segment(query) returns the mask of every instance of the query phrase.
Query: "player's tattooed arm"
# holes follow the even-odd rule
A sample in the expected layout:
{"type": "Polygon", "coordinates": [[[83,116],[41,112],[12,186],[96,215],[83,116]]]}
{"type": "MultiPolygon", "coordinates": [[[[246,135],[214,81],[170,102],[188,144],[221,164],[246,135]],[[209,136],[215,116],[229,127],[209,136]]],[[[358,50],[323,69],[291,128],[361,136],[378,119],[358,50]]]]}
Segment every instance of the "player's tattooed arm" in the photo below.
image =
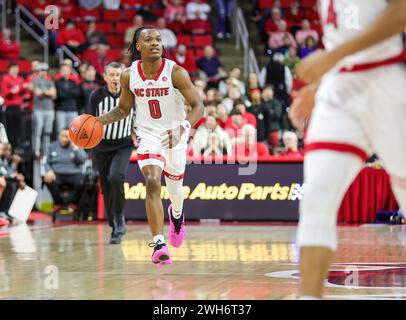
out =
{"type": "Polygon", "coordinates": [[[125,118],[129,115],[134,104],[134,96],[129,87],[130,69],[128,68],[123,71],[120,79],[121,89],[121,93],[118,106],[113,109],[109,112],[97,118],[105,125],[119,121],[125,118]]]}
{"type": "Polygon", "coordinates": [[[184,97],[187,104],[191,106],[191,111],[187,114],[186,120],[188,120],[192,127],[201,119],[204,113],[204,108],[203,103],[197,91],[192,82],[188,73],[185,69],[181,67],[176,65],[173,70],[172,75],[172,81],[175,88],[178,88],[181,93],[184,97]]]}

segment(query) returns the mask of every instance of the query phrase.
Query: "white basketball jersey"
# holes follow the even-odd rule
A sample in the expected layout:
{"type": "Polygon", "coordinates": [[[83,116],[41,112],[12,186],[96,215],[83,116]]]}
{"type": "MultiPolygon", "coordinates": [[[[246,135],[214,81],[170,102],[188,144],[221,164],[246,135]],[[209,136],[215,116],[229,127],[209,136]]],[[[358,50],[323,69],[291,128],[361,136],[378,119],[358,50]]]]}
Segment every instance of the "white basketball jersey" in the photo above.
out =
{"type": "MultiPolygon", "coordinates": [[[[337,46],[361,32],[374,21],[374,19],[386,9],[388,5],[387,0],[319,0],[319,8],[321,20],[323,27],[323,41],[327,51],[331,50],[337,46]]],[[[340,67],[350,67],[359,64],[369,63],[383,60],[400,55],[404,49],[402,38],[400,34],[388,39],[368,49],[346,58],[340,63],[340,67]]]]}
{"type": "Polygon", "coordinates": [[[172,81],[172,72],[175,62],[168,59],[162,58],[162,65],[158,73],[154,79],[146,79],[141,70],[141,60],[134,61],[130,68],[130,89],[135,96],[136,111],[135,124],[136,131],[138,135],[151,135],[159,138],[160,134],[166,130],[178,127],[186,117],[184,98],[180,91],[173,86],[172,81]]]}

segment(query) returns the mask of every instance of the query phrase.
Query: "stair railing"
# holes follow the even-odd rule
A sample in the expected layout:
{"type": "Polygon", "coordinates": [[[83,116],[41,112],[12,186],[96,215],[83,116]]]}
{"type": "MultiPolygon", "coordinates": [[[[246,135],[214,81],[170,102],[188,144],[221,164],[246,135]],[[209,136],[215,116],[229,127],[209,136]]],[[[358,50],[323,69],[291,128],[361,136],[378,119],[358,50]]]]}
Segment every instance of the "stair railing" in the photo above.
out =
{"type": "Polygon", "coordinates": [[[16,31],[16,40],[19,44],[21,41],[21,27],[25,29],[43,48],[43,61],[49,64],[49,32],[47,28],[27,9],[22,5],[18,4],[16,8],[15,13],[16,17],[15,21],[16,31]],[[38,34],[32,27],[34,24],[44,34],[38,34]],[[30,21],[28,23],[24,21],[24,20],[30,21]]]}

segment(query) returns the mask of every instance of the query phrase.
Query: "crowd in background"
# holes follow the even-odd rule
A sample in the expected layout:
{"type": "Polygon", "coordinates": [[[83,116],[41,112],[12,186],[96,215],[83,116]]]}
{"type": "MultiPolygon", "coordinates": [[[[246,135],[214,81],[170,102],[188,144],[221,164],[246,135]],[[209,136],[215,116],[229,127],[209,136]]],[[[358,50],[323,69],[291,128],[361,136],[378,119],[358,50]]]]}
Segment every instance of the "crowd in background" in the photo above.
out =
{"type": "MultiPolygon", "coordinates": [[[[93,18],[85,18],[84,25],[75,18],[73,1],[60,0],[56,3],[66,19],[61,22],[62,28],[50,34],[51,52],[63,44],[82,59],[79,65],[68,59],[63,61],[56,72],[50,73],[50,66],[38,60],[31,61],[31,72],[22,74],[13,59],[20,59],[20,45],[12,39],[10,30],[3,29],[0,39],[0,59],[10,59],[7,71],[2,77],[0,88],[1,122],[5,128],[5,138],[0,143],[0,200],[2,191],[8,184],[22,187],[25,182],[32,183],[32,159],[42,160],[50,157],[50,149],[61,147],[61,135],[77,115],[83,113],[91,92],[103,84],[103,67],[112,61],[118,61],[126,68],[132,63],[127,48],[133,37],[134,30],[146,24],[154,24],[160,30],[165,48],[165,56],[174,60],[188,71],[205,105],[205,116],[194,126],[188,150],[188,157],[208,160],[248,158],[252,161],[264,159],[274,156],[302,160],[302,137],[295,132],[287,116],[291,98],[301,85],[295,78],[294,68],[300,59],[311,51],[307,46],[310,36],[317,45],[318,39],[306,20],[301,21],[302,29],[297,26],[295,31],[280,18],[285,14],[278,8],[272,9],[270,17],[265,13],[257,22],[267,24],[266,33],[261,34],[267,42],[270,61],[259,74],[251,73],[246,77],[242,75],[242,71],[238,66],[227,71],[223,66],[220,55],[210,43],[197,49],[179,41],[182,35],[208,35],[210,40],[212,34],[219,40],[231,37],[230,19],[235,0],[216,0],[218,21],[214,22],[210,17],[212,8],[205,1],[197,0],[185,1],[179,0],[147,1],[140,7],[136,4],[141,1],[78,0],[77,6],[91,10],[103,6],[108,9],[122,8],[136,12],[132,19],[132,24],[122,31],[119,54],[113,54],[110,39],[93,18]],[[7,146],[8,150],[13,146],[21,157],[1,152],[7,146]],[[2,174],[3,157],[5,169],[2,174]]],[[[42,22],[45,18],[45,9],[49,2],[42,0],[33,2],[32,11],[42,22]]],[[[44,183],[51,187],[58,180],[55,173],[45,165],[43,172],[44,183]]],[[[70,150],[75,156],[71,159],[76,159],[76,150],[70,150]]],[[[0,202],[0,215],[3,208],[0,202]]]]}

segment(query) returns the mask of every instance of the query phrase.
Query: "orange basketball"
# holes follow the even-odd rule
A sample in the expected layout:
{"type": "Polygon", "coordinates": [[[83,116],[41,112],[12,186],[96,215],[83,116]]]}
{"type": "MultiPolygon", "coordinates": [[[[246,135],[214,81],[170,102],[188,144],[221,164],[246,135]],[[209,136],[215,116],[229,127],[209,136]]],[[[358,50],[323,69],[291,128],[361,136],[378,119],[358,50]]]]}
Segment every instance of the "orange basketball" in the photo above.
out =
{"type": "Polygon", "coordinates": [[[93,148],[99,144],[102,139],[103,135],[103,126],[101,122],[97,118],[92,115],[88,114],[84,114],[75,118],[71,123],[69,127],[69,136],[71,141],[78,147],[88,149],[93,148]]]}

